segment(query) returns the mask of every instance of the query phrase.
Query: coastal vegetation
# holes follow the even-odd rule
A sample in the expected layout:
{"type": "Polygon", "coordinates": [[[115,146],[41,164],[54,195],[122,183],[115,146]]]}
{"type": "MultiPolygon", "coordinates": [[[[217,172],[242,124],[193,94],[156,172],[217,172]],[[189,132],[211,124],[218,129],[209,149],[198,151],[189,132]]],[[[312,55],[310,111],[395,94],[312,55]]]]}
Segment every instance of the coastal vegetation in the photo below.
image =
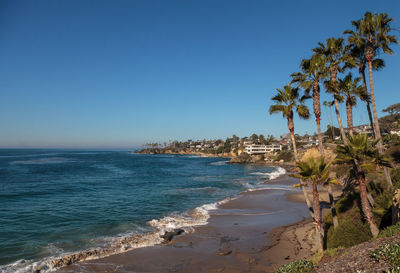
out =
{"type": "MultiPolygon", "coordinates": [[[[342,37],[331,37],[314,47],[310,58],[301,60],[300,71],[290,74],[290,85],[285,86],[285,90],[291,90],[294,83],[297,94],[302,89],[304,93],[296,96],[307,99],[312,91],[314,117],[316,118],[319,154],[301,158],[296,150],[296,141],[292,136],[292,142],[296,165],[296,177],[300,178],[301,187],[307,186],[306,182],[310,182],[313,201],[313,216],[315,224],[315,242],[321,258],[332,250],[351,247],[378,238],[390,236],[398,236],[400,230],[398,225],[400,196],[400,172],[398,168],[400,161],[400,103],[393,104],[383,110],[387,115],[379,119],[377,110],[373,77],[373,71],[383,70],[385,63],[380,57],[382,53],[393,55],[392,45],[399,43],[391,26],[393,19],[388,14],[366,12],[362,18],[352,22],[353,30],[345,30],[342,37]],[[321,118],[320,83],[331,96],[331,100],[323,103],[325,107],[334,107],[338,128],[330,124],[325,133],[321,132],[320,122],[321,118]],[[327,186],[330,199],[330,210],[321,209],[320,189],[319,185],[330,185],[332,182],[337,183],[336,190],[340,192],[334,201],[331,186],[327,186]],[[353,109],[359,99],[364,105],[370,124],[355,126],[353,122],[353,109]],[[339,109],[341,103],[345,103],[347,128],[342,124],[344,118],[339,109]],[[334,154],[333,160],[324,158],[327,151],[334,154]],[[357,70],[360,77],[354,76],[353,70],[357,70]],[[368,67],[368,75],[364,72],[368,67]],[[367,86],[367,75],[369,82],[367,86]]],[[[390,265],[385,269],[389,272],[398,272],[400,253],[398,244],[385,244],[376,246],[375,250],[368,254],[370,259],[384,260],[390,265]]],[[[295,262],[280,268],[277,272],[293,272],[288,269],[298,264],[295,262]]],[[[289,129],[292,134],[294,126],[292,119],[289,129]]],[[[271,111],[276,105],[270,107],[270,115],[276,111],[271,111]]],[[[271,100],[277,102],[275,95],[271,100]]],[[[303,264],[304,260],[297,263],[303,264]]],[[[307,264],[313,266],[311,262],[307,264]]]]}

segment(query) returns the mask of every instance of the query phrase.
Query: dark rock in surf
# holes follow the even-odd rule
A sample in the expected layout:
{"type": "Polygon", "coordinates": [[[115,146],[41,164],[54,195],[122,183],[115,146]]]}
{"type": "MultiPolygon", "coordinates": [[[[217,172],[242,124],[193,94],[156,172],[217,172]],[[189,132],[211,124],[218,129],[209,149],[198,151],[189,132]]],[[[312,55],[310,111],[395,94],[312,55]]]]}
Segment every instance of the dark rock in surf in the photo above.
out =
{"type": "Polygon", "coordinates": [[[178,236],[184,233],[185,231],[182,229],[175,229],[175,230],[171,232],[166,232],[164,235],[160,236],[164,239],[164,243],[168,243],[168,242],[172,241],[172,239],[176,236],[178,236]]]}

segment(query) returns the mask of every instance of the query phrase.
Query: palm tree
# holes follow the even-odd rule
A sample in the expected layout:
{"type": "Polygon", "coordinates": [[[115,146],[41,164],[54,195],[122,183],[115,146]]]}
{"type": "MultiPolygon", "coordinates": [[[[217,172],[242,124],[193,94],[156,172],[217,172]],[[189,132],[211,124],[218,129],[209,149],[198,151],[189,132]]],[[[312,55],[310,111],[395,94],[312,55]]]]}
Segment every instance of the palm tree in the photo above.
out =
{"type": "Polygon", "coordinates": [[[382,157],[381,153],[375,147],[378,141],[370,142],[365,134],[359,134],[361,135],[350,136],[346,145],[338,145],[337,150],[336,164],[352,164],[352,174],[358,182],[360,189],[361,204],[363,213],[370,227],[371,232],[374,238],[378,235],[379,231],[378,227],[373,217],[371,206],[368,200],[367,185],[367,179],[366,174],[369,169],[375,168],[378,166],[383,166],[390,167],[390,164],[388,160],[382,157]]]}
{"type": "MultiPolygon", "coordinates": [[[[357,68],[362,77],[363,86],[366,91],[358,95],[359,98],[366,103],[367,110],[369,118],[371,128],[375,137],[374,124],[371,109],[371,100],[370,96],[367,91],[367,86],[366,81],[365,70],[367,63],[364,52],[365,47],[364,45],[364,41],[361,37],[361,33],[357,33],[351,30],[347,30],[343,33],[349,35],[347,40],[348,44],[347,49],[348,51],[345,68],[357,68]]],[[[385,65],[384,60],[377,58],[375,58],[372,63],[373,69],[376,70],[381,70],[385,65]]]]}
{"type": "Polygon", "coordinates": [[[311,157],[306,160],[298,162],[297,166],[300,172],[294,176],[299,178],[305,181],[310,181],[312,184],[313,197],[314,217],[315,224],[317,237],[317,245],[319,250],[323,251],[323,239],[324,233],[322,227],[321,211],[320,206],[319,195],[317,186],[328,181],[329,172],[329,168],[330,164],[325,162],[324,156],[317,159],[311,157]]]}
{"type": "Polygon", "coordinates": [[[339,105],[340,97],[337,80],[337,74],[343,70],[340,65],[345,61],[346,57],[344,44],[344,40],[341,38],[328,38],[326,41],[326,45],[322,43],[318,43],[318,47],[313,49],[314,53],[322,54],[326,57],[327,63],[327,68],[329,72],[329,81],[325,81],[325,88],[329,93],[333,94],[334,100],[335,110],[337,118],[342,139],[345,144],[347,140],[343,127],[339,110],[339,105]]]}
{"type": "MultiPolygon", "coordinates": [[[[276,104],[270,106],[269,111],[271,115],[275,113],[282,113],[283,117],[287,119],[288,124],[288,128],[290,132],[294,154],[295,160],[297,163],[298,159],[296,144],[294,134],[294,125],[293,120],[294,114],[294,110],[297,112],[300,118],[307,119],[309,118],[309,112],[308,108],[304,104],[305,100],[311,97],[305,95],[300,98],[299,92],[299,88],[294,88],[289,85],[285,85],[283,89],[277,89],[278,94],[271,98],[276,104]]],[[[313,218],[314,216],[312,206],[302,181],[301,181],[300,185],[302,189],[304,197],[311,215],[313,218]]]]}
{"type": "Polygon", "coordinates": [[[306,99],[311,98],[307,95],[300,97],[299,92],[299,88],[295,88],[290,86],[291,85],[287,85],[282,89],[277,88],[278,94],[271,98],[276,104],[270,106],[269,111],[271,115],[275,113],[282,113],[283,117],[287,119],[288,124],[288,128],[290,132],[293,148],[294,156],[297,163],[298,159],[294,133],[294,124],[293,120],[294,114],[294,110],[296,111],[300,118],[307,119],[309,118],[309,111],[307,107],[304,103],[306,99]]]}
{"type": "Polygon", "coordinates": [[[292,83],[296,83],[305,90],[306,93],[309,94],[312,88],[313,110],[316,120],[318,135],[319,142],[320,152],[323,157],[324,154],[323,141],[320,124],[321,117],[320,94],[320,88],[319,84],[327,75],[326,64],[326,60],[323,55],[319,54],[315,54],[309,59],[303,59],[300,65],[301,72],[293,73],[291,75],[292,79],[292,83]]]}
{"type": "MultiPolygon", "coordinates": [[[[377,13],[366,12],[363,18],[357,21],[353,21],[352,24],[356,29],[362,42],[364,49],[364,55],[368,65],[369,79],[370,90],[372,109],[373,109],[375,136],[378,141],[378,147],[380,152],[383,153],[383,148],[378,117],[376,108],[375,93],[373,82],[373,61],[376,55],[382,51],[385,53],[392,55],[393,51],[389,46],[393,43],[399,43],[395,35],[389,35],[389,32],[393,30],[390,25],[393,19],[385,13],[375,14],[377,13]]],[[[385,176],[388,186],[391,187],[392,183],[389,172],[385,167],[385,176]]]]}
{"type": "Polygon", "coordinates": [[[344,79],[339,79],[338,86],[340,91],[341,90],[342,91],[345,97],[346,104],[347,120],[347,126],[349,130],[350,135],[353,136],[353,115],[352,108],[357,105],[356,104],[356,96],[357,94],[361,94],[365,91],[363,87],[358,85],[361,79],[357,78],[353,79],[351,72],[346,75],[344,79]]]}

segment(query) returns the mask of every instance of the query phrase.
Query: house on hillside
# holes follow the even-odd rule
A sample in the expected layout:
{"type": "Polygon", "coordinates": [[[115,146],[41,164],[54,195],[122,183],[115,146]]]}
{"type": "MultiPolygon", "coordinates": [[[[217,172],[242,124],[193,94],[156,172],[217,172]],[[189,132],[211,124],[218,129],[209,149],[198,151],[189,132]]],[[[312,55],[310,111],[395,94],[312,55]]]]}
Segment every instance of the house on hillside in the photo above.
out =
{"type": "Polygon", "coordinates": [[[261,154],[270,153],[283,150],[282,149],[282,145],[280,144],[262,145],[251,144],[245,146],[245,152],[247,152],[249,154],[261,154]]]}
{"type": "MultiPolygon", "coordinates": [[[[354,126],[353,129],[355,133],[360,134],[366,134],[370,136],[374,135],[373,134],[373,132],[371,126],[367,124],[363,124],[365,125],[354,126]]],[[[345,131],[347,132],[348,130],[346,127],[345,131]]]]}

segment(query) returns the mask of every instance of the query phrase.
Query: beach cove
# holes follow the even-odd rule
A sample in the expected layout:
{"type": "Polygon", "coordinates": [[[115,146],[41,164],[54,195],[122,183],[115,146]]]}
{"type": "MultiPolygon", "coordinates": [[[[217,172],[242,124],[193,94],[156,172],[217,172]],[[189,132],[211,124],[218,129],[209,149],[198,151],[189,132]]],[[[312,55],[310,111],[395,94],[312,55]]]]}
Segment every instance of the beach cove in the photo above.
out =
{"type": "Polygon", "coordinates": [[[167,242],[159,245],[135,249],[127,252],[99,259],[85,261],[61,268],[58,272],[273,272],[281,265],[291,261],[310,257],[312,254],[313,240],[312,236],[314,228],[306,206],[302,201],[298,191],[290,188],[291,185],[297,183],[297,180],[286,175],[267,182],[271,189],[242,192],[238,197],[219,205],[217,209],[210,211],[210,217],[207,224],[202,226],[197,226],[193,232],[173,238],[171,242],[167,242]]]}
{"type": "MultiPolygon", "coordinates": [[[[286,194],[300,192],[291,186],[296,179],[287,177],[273,180],[286,172],[282,167],[250,164],[229,164],[225,158],[206,158],[193,155],[134,155],[126,152],[57,150],[3,150],[0,159],[5,185],[1,200],[4,204],[5,219],[14,219],[3,224],[0,272],[46,272],[58,269],[69,270],[83,261],[89,262],[100,261],[95,259],[121,255],[137,248],[138,252],[160,249],[188,252],[178,244],[188,245],[196,252],[208,253],[212,258],[231,259],[237,251],[231,248],[243,249],[243,253],[250,253],[250,248],[263,249],[270,247],[271,239],[264,241],[273,229],[299,221],[308,217],[304,204],[287,201],[286,194]],[[175,230],[185,230],[179,232],[180,236],[171,237],[171,243],[165,244],[165,235],[175,230]]],[[[148,266],[155,263],[148,261],[148,266]]]]}

